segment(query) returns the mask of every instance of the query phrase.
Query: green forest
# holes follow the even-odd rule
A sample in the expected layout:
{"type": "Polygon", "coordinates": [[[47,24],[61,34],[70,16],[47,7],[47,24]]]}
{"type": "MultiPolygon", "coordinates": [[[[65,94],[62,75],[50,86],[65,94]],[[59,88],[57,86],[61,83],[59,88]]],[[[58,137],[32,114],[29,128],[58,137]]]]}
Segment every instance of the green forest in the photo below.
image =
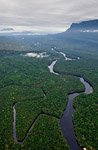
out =
{"type": "MultiPolygon", "coordinates": [[[[84,87],[82,83],[75,77],[70,74],[73,74],[79,75],[85,77],[93,87],[94,91],[93,94],[88,95],[84,94],[79,95],[74,102],[75,113],[74,111],[73,120],[74,128],[77,139],[80,146],[85,146],[89,150],[98,150],[98,132],[96,132],[98,128],[98,51],[96,50],[86,49],[84,50],[76,48],[76,50],[71,44],[69,47],[61,41],[57,40],[52,41],[52,39],[49,40],[45,39],[45,41],[35,47],[31,44],[32,49],[30,50],[27,45],[24,44],[25,50],[19,48],[21,44],[16,43],[17,45],[15,50],[13,46],[11,48],[2,44],[0,49],[0,108],[0,149],[5,150],[39,150],[37,149],[44,150],[68,150],[69,148],[66,141],[61,132],[60,124],[60,120],[67,105],[68,99],[68,93],[79,91],[83,91],[84,87]],[[22,141],[27,133],[29,128],[32,124],[34,122],[32,129],[22,144],[15,143],[13,136],[13,106],[16,102],[16,125],[17,137],[19,141],[22,141]],[[42,52],[46,52],[50,57],[42,58],[35,58],[23,56],[28,52],[35,52],[39,53],[42,52]],[[55,71],[61,73],[61,77],[50,73],[48,67],[53,60],[58,60],[54,68],[55,71]],[[65,61],[63,56],[56,52],[61,52],[65,53],[69,57],[76,60],[70,61],[65,61]],[[57,46],[53,52],[51,48],[57,46]],[[79,56],[80,58],[79,60],[75,59],[79,56]]],[[[33,43],[37,40],[32,39],[33,43]]],[[[41,39],[38,39],[40,43],[41,39]]]]}

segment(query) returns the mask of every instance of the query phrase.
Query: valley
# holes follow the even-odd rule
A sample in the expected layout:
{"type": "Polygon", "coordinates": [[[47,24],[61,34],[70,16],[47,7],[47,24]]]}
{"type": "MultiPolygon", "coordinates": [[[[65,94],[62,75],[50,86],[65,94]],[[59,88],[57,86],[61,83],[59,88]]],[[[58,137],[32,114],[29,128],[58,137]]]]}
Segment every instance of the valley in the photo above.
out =
{"type": "Polygon", "coordinates": [[[32,36],[23,35],[11,36],[0,36],[0,105],[0,148],[3,150],[38,150],[36,149],[45,150],[66,150],[71,149],[76,150],[85,148],[88,150],[98,150],[98,131],[97,133],[98,125],[98,73],[98,52],[97,33],[89,33],[84,32],[80,35],[79,31],[74,31],[74,32],[69,30],[65,33],[60,34],[56,35],[32,36]]]}

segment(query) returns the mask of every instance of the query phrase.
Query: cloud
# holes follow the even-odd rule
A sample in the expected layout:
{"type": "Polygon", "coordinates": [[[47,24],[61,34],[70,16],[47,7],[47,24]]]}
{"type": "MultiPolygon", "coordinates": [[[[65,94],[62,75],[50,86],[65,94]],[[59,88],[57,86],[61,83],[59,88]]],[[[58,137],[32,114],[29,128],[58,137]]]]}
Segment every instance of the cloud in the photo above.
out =
{"type": "Polygon", "coordinates": [[[14,29],[12,28],[5,28],[1,29],[1,31],[14,31],[14,29]]]}
{"type": "Polygon", "coordinates": [[[65,30],[71,23],[75,22],[79,22],[83,20],[96,19],[98,18],[98,10],[97,5],[98,7],[98,1],[96,0],[52,0],[0,0],[0,26],[15,27],[15,29],[19,29],[19,27],[23,30],[27,29],[25,28],[27,27],[35,31],[36,30],[39,32],[61,32],[65,30]]]}

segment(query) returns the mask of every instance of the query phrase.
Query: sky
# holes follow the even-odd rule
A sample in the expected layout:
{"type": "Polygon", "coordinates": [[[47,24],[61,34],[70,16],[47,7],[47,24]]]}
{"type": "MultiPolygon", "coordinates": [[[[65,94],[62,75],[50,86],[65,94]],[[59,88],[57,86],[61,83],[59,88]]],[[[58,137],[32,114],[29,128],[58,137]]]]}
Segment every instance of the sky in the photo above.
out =
{"type": "Polygon", "coordinates": [[[0,0],[0,30],[2,30],[4,28],[12,28],[16,31],[18,32],[23,31],[31,31],[37,33],[53,33],[62,32],[66,30],[72,23],[76,23],[82,21],[89,20],[98,19],[98,0],[0,0]]]}

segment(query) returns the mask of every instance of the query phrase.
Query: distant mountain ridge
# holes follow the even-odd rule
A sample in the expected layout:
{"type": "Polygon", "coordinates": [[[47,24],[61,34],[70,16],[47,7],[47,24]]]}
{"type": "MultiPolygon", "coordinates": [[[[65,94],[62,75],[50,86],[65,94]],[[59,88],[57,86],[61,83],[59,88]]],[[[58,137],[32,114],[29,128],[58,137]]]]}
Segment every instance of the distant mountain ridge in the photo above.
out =
{"type": "Polygon", "coordinates": [[[88,21],[84,21],[79,23],[72,23],[71,27],[67,30],[67,32],[72,31],[89,31],[87,32],[92,31],[97,31],[98,29],[98,20],[92,20],[88,21]]]}
{"type": "Polygon", "coordinates": [[[98,49],[98,20],[92,20],[90,21],[85,21],[78,23],[73,23],[67,31],[54,35],[55,38],[59,40],[62,40],[66,46],[67,47],[69,48],[69,46],[72,48],[81,49],[79,48],[86,49],[91,49],[91,51],[94,47],[94,49],[98,49]]]}

